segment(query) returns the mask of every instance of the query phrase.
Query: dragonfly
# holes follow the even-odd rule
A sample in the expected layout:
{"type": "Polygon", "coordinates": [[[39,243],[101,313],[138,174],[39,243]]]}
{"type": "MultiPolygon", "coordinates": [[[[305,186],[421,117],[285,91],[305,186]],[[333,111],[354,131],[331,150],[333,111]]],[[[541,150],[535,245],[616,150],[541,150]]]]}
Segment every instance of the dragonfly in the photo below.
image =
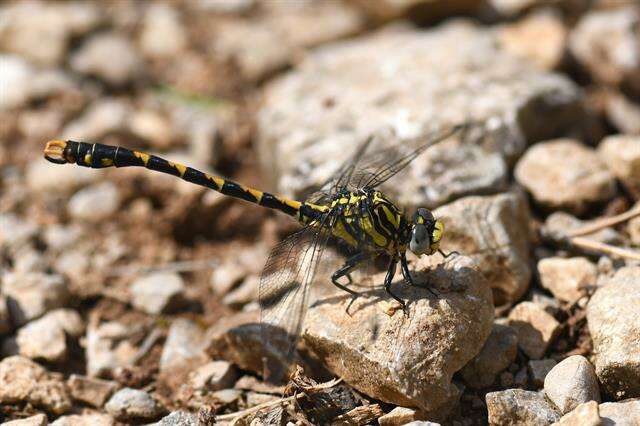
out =
{"type": "Polygon", "coordinates": [[[391,286],[399,264],[405,283],[415,285],[405,256],[408,249],[417,256],[439,253],[446,258],[451,254],[442,252],[440,245],[444,232],[444,224],[427,208],[417,208],[410,220],[403,210],[378,188],[405,168],[427,149],[446,140],[468,128],[469,122],[440,129],[394,146],[368,153],[373,137],[368,138],[355,152],[319,189],[304,201],[300,201],[272,194],[147,153],[111,145],[63,140],[51,140],[45,145],[44,156],[48,161],[59,164],[69,163],[96,169],[112,167],[140,167],[171,175],[232,197],[282,212],[298,221],[302,228],[284,239],[272,249],[261,275],[259,287],[259,303],[261,310],[261,322],[265,328],[281,330],[287,337],[285,352],[292,353],[309,305],[309,291],[325,255],[326,246],[337,240],[345,243],[349,250],[343,264],[330,275],[330,283],[355,298],[360,293],[349,287],[352,283],[351,272],[373,258],[384,255],[389,259],[383,286],[386,293],[398,303],[407,314],[406,303],[392,291],[391,286]]]}

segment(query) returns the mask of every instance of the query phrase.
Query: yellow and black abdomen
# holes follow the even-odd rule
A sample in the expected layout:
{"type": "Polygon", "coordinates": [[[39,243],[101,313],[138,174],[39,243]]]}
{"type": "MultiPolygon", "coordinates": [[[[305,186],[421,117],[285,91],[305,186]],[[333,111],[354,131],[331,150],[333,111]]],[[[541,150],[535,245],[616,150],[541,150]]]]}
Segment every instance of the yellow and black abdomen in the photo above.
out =
{"type": "Polygon", "coordinates": [[[257,190],[218,176],[213,176],[190,167],[170,161],[154,155],[121,147],[102,144],[94,144],[82,142],[54,140],[47,143],[44,152],[46,160],[60,164],[71,163],[90,168],[125,167],[140,167],[176,176],[186,181],[212,189],[226,195],[280,211],[294,217],[304,224],[317,220],[328,208],[300,202],[257,190]]]}

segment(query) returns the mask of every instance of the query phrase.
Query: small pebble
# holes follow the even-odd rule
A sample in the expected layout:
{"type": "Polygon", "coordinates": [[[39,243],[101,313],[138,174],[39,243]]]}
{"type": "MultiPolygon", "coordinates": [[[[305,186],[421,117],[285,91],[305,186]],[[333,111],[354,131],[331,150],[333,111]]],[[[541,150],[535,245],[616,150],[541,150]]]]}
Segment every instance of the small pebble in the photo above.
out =
{"type": "Polygon", "coordinates": [[[640,136],[622,135],[616,135],[605,138],[598,147],[598,151],[602,156],[613,174],[622,182],[629,191],[635,194],[640,194],[640,136]]]}
{"type": "Polygon", "coordinates": [[[590,401],[600,402],[600,395],[598,381],[593,367],[589,361],[584,357],[579,355],[574,355],[563,360],[549,371],[544,380],[544,389],[547,396],[560,410],[564,414],[573,410],[580,404],[590,401]]]}
{"type": "Polygon", "coordinates": [[[590,148],[575,140],[567,139],[559,139],[550,141],[538,143],[530,147],[516,165],[514,173],[517,181],[529,191],[536,202],[549,209],[565,209],[576,214],[582,214],[590,204],[607,201],[616,194],[615,179],[598,154],[590,148]],[[562,158],[563,162],[558,162],[557,158],[562,158]]]}
{"type": "Polygon", "coordinates": [[[193,388],[214,391],[232,387],[238,376],[238,373],[233,365],[226,361],[213,361],[199,367],[189,374],[189,383],[193,388]]]}
{"type": "Polygon", "coordinates": [[[538,263],[538,270],[542,286],[546,288],[557,298],[565,302],[574,303],[582,297],[588,288],[596,285],[598,274],[597,266],[586,258],[582,257],[575,257],[566,259],[558,257],[541,259],[538,263]]]}
{"type": "Polygon", "coordinates": [[[175,411],[164,417],[160,421],[148,426],[199,426],[198,417],[197,415],[189,412],[180,410],[181,411],[175,411]]]}
{"type": "Polygon", "coordinates": [[[156,419],[164,413],[164,408],[153,398],[147,393],[143,391],[130,388],[124,388],[115,393],[108,401],[105,406],[106,411],[117,420],[122,421],[151,421],[156,419]]]}
{"type": "Polygon", "coordinates": [[[155,315],[168,312],[176,307],[179,302],[183,299],[184,287],[183,279],[177,273],[165,273],[160,272],[147,275],[136,280],[130,287],[132,295],[132,305],[138,309],[150,314],[155,315]]]}
{"type": "Polygon", "coordinates": [[[560,325],[557,320],[538,305],[532,302],[524,302],[520,303],[513,308],[509,314],[509,325],[515,329],[518,337],[518,345],[522,351],[532,359],[540,359],[546,351],[549,345],[556,336],[560,329],[560,325]]]}
{"type": "Polygon", "coordinates": [[[392,409],[389,413],[385,414],[378,419],[378,424],[381,426],[399,426],[404,425],[411,422],[415,420],[416,414],[416,410],[411,408],[401,407],[399,406],[392,409]]]}
{"type": "Polygon", "coordinates": [[[589,401],[579,405],[572,411],[566,414],[557,422],[551,426],[603,426],[602,418],[600,417],[598,403],[595,401],[589,401]]]}
{"type": "Polygon", "coordinates": [[[587,322],[593,343],[594,363],[597,376],[605,391],[616,399],[622,399],[640,397],[640,345],[638,345],[638,335],[640,328],[640,285],[640,266],[629,266],[620,269],[601,287],[593,295],[587,306],[587,322]]]}
{"type": "Polygon", "coordinates": [[[122,85],[130,82],[141,74],[143,66],[142,60],[130,40],[120,35],[111,33],[101,33],[92,36],[74,53],[70,60],[71,69],[80,73],[96,76],[113,85],[122,85]]]}
{"type": "Polygon", "coordinates": [[[488,413],[488,422],[492,425],[548,425],[560,419],[560,415],[541,393],[517,389],[510,389],[502,391],[486,393],[486,401],[488,413]]]}
{"type": "Polygon", "coordinates": [[[116,382],[72,374],[67,381],[67,384],[73,398],[78,401],[92,406],[97,408],[101,408],[118,388],[118,384],[116,382]]]}
{"type": "Polygon", "coordinates": [[[61,275],[38,273],[9,273],[4,275],[3,290],[4,295],[8,298],[8,306],[12,321],[15,325],[20,326],[43,315],[47,312],[54,309],[62,307],[68,302],[69,296],[66,282],[61,275]]]}
{"type": "Polygon", "coordinates": [[[36,407],[42,408],[46,411],[56,415],[64,413],[71,409],[72,402],[65,385],[59,376],[49,374],[44,368],[27,358],[19,356],[10,356],[0,361],[0,404],[29,403],[36,407]]]}
{"type": "Polygon", "coordinates": [[[116,185],[110,182],[103,182],[83,189],[75,193],[69,201],[68,206],[69,214],[76,219],[97,222],[106,219],[117,211],[120,205],[120,196],[119,191],[116,185]]]}
{"type": "Polygon", "coordinates": [[[164,345],[160,360],[160,370],[165,372],[172,369],[184,367],[187,363],[199,361],[205,359],[204,348],[205,343],[204,332],[196,323],[185,319],[178,318],[173,321],[164,345]]]}

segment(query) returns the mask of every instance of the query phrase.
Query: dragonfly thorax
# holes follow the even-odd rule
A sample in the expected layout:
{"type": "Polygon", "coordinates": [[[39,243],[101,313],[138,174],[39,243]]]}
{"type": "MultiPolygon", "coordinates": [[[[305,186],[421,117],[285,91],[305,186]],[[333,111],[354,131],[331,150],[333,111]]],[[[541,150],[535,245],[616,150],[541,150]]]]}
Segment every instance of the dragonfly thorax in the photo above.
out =
{"type": "Polygon", "coordinates": [[[409,240],[410,227],[401,209],[382,193],[369,188],[353,191],[341,191],[333,196],[328,207],[333,222],[332,231],[333,235],[343,240],[352,246],[367,251],[384,251],[394,254],[400,251],[404,251],[409,240]]]}

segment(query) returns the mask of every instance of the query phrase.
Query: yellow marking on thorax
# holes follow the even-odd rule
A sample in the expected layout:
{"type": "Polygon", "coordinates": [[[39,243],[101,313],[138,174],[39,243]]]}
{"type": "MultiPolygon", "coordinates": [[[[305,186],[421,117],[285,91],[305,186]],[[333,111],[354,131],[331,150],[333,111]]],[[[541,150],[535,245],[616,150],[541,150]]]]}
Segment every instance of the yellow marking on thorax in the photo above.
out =
{"type": "Polygon", "coordinates": [[[138,158],[141,159],[144,165],[147,166],[148,163],[150,158],[150,155],[142,152],[137,151],[133,151],[134,155],[138,158]]]}
{"type": "Polygon", "coordinates": [[[387,247],[388,242],[386,237],[378,233],[370,217],[367,216],[359,220],[361,228],[371,237],[376,246],[383,247],[387,247]]]}
{"type": "Polygon", "coordinates": [[[346,230],[343,223],[341,221],[337,221],[339,222],[332,228],[332,233],[334,236],[339,238],[343,240],[349,244],[353,246],[357,246],[357,242],[346,230]]]}

